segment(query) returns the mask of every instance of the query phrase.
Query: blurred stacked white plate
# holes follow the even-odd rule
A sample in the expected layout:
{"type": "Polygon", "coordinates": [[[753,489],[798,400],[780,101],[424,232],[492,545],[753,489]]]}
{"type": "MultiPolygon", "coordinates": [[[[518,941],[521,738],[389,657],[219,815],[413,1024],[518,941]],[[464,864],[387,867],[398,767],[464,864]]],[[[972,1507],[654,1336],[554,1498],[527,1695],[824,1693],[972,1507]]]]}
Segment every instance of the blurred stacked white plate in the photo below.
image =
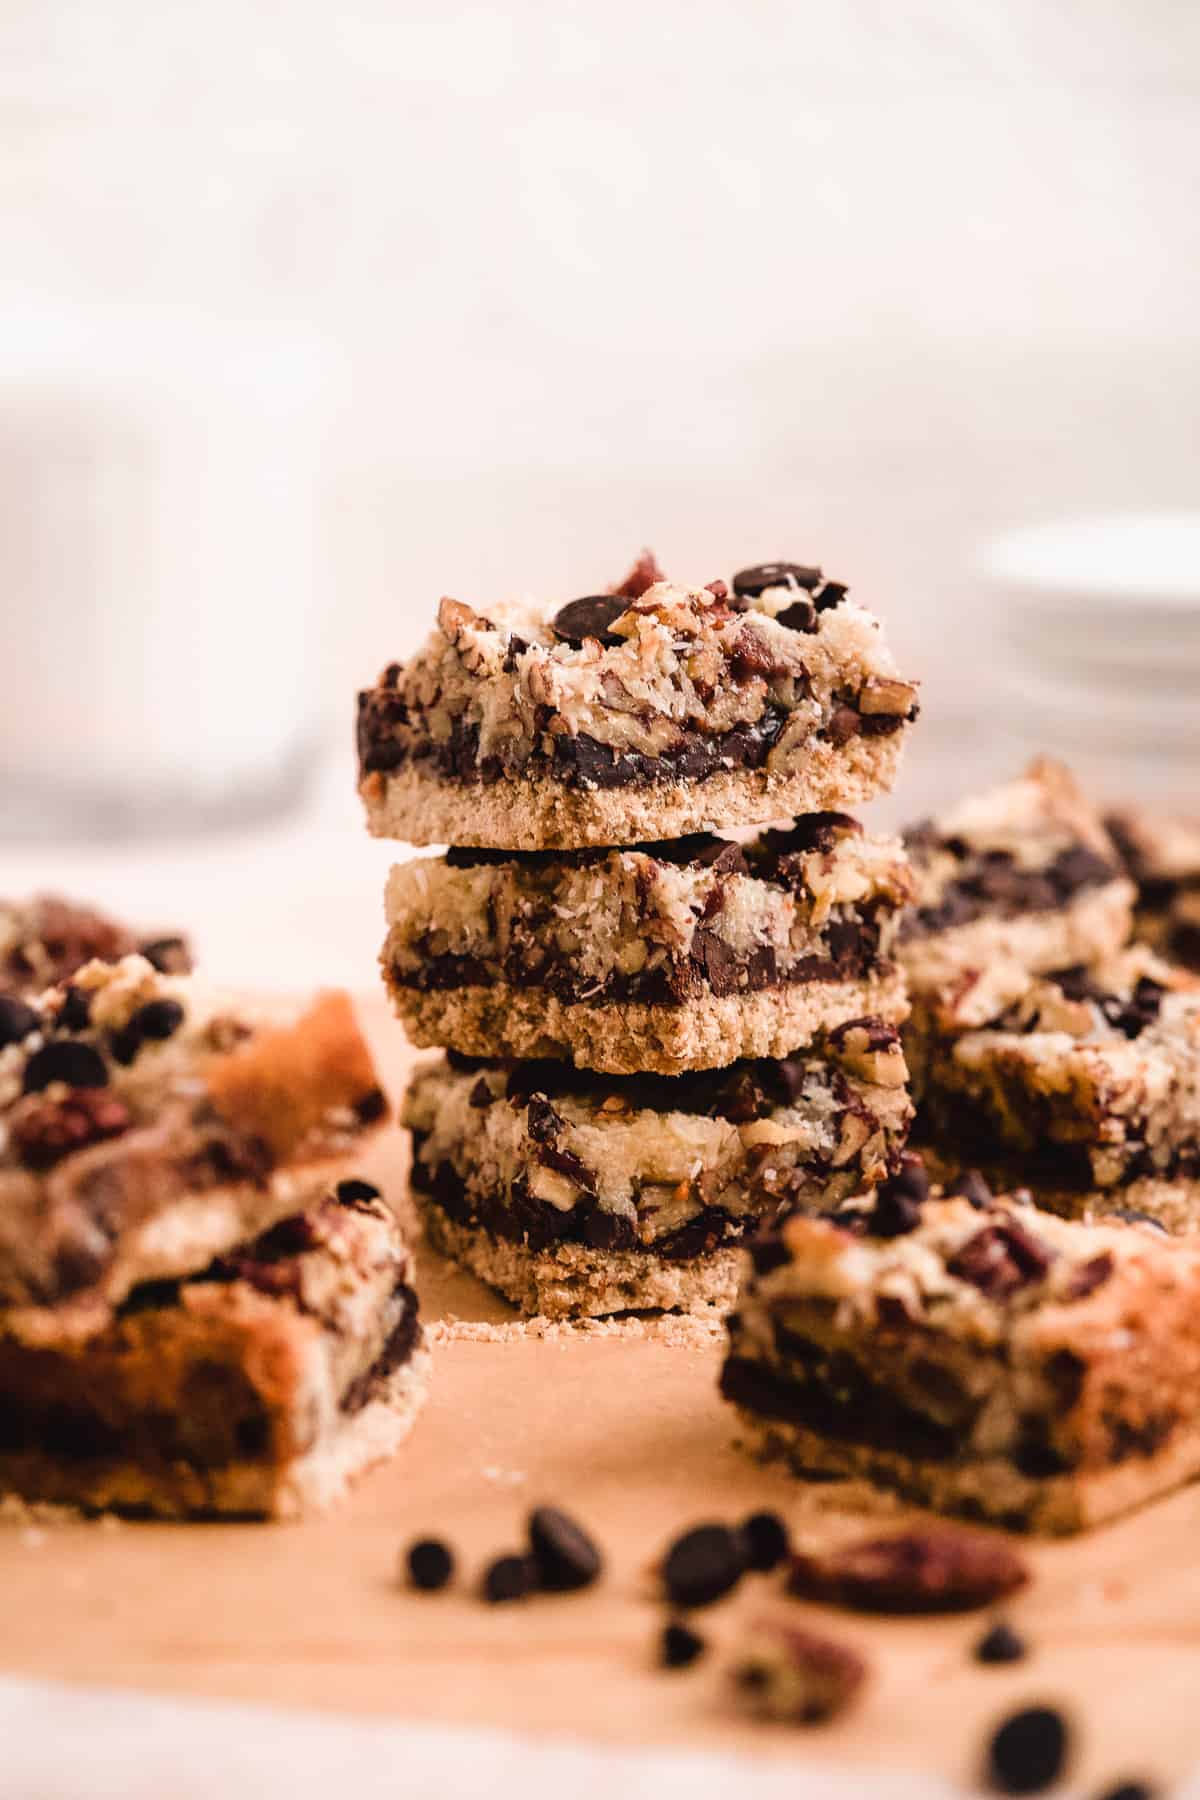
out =
{"type": "Polygon", "coordinates": [[[1006,727],[1029,747],[1067,759],[1097,791],[1117,799],[1200,810],[1200,513],[1164,513],[1084,518],[1016,530],[986,545],[977,565],[992,598],[989,612],[1006,700],[1006,727]]]}

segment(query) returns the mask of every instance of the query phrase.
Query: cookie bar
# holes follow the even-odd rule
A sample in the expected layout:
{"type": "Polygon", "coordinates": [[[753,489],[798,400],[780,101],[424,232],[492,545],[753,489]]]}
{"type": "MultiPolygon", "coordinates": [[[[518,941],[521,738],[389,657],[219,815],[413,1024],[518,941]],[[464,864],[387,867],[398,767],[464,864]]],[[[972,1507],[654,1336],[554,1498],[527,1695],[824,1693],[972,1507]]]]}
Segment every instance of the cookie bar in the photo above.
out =
{"type": "Polygon", "coordinates": [[[181,974],[191,970],[191,954],[186,939],[178,935],[141,936],[123,924],[88,905],[45,893],[25,901],[0,900],[0,994],[30,996],[66,981],[91,959],[114,961],[128,954],[139,953],[162,973],[181,974]]]}
{"type": "Polygon", "coordinates": [[[189,977],[164,976],[136,955],[114,963],[93,962],[31,1002],[0,995],[0,1310],[72,1304],[104,1312],[145,1280],[190,1273],[224,1250],[316,1199],[345,1165],[386,1110],[371,1059],[345,994],[324,994],[306,1009],[250,1007],[189,977]]]}
{"type": "Polygon", "coordinates": [[[765,1456],[784,1459],[802,1475],[864,1477],[934,1507],[1046,1532],[1073,1532],[1151,1499],[1200,1472],[1200,1246],[1144,1225],[1073,1222],[1043,1214],[1018,1197],[993,1198],[975,1182],[973,1196],[935,1199],[904,1209],[882,1191],[853,1203],[834,1219],[794,1215],[755,1242],[729,1329],[730,1347],[721,1378],[722,1393],[736,1406],[749,1443],[765,1456]]]}
{"type": "Polygon", "coordinates": [[[380,959],[396,1010],[414,1041],[475,1055],[555,1057],[602,1071],[675,1073],[752,1056],[784,1056],[843,1020],[872,1014],[898,1024],[908,1011],[902,974],[891,958],[902,906],[911,892],[903,853],[895,840],[870,837],[847,815],[827,813],[801,818],[791,830],[771,830],[745,846],[705,834],[628,850],[590,850],[549,854],[451,850],[444,859],[419,859],[393,868],[387,891],[388,936],[380,959]]]}
{"type": "Polygon", "coordinates": [[[585,597],[550,610],[527,604],[490,607],[486,615],[457,600],[442,599],[435,632],[407,665],[392,664],[358,700],[360,788],[372,834],[415,843],[531,850],[625,844],[678,837],[717,824],[726,827],[860,803],[891,786],[907,724],[916,716],[916,687],[899,677],[876,620],[816,569],[777,563],[739,572],[731,586],[688,587],[662,579],[652,563],[639,566],[616,593],[585,597]]]}
{"type": "MultiPolygon", "coordinates": [[[[1105,957],[1128,940],[1134,893],[1100,819],[1063,766],[1044,760],[1033,763],[1023,777],[969,799],[934,821],[915,826],[904,835],[918,898],[902,926],[898,954],[908,975],[914,1013],[913,1040],[926,1029],[958,1030],[984,1024],[1021,995],[1032,976],[1105,957]]],[[[919,1046],[914,1044],[913,1063],[920,1063],[919,1046]]]]}
{"type": "Polygon", "coordinates": [[[428,1383],[429,1359],[419,1323],[410,1259],[392,1215],[368,1184],[349,1180],[305,1212],[288,1218],[193,1276],[136,1286],[96,1330],[67,1308],[0,1322],[0,1486],[30,1500],[176,1516],[225,1514],[279,1517],[322,1507],[341,1496],[352,1476],[393,1451],[409,1430],[428,1383]]]}
{"type": "Polygon", "coordinates": [[[562,1064],[481,1062],[452,1055],[417,1070],[402,1108],[402,1121],[413,1134],[413,1188],[432,1242],[526,1311],[559,1317],[648,1308],[701,1308],[730,1299],[737,1269],[734,1248],[747,1231],[789,1205],[827,1206],[898,1163],[911,1113],[898,1032],[879,1020],[843,1024],[812,1054],[678,1076],[595,1076],[562,1064]]]}
{"type": "Polygon", "coordinates": [[[991,1025],[938,1043],[928,1065],[923,1114],[935,1142],[962,1148],[974,1159],[1003,1156],[1047,1205],[1071,1211],[1126,1209],[1148,1212],[1179,1228],[1200,1222],[1200,981],[1136,946],[1088,969],[1064,970],[1041,980],[991,1025]]]}
{"type": "Polygon", "coordinates": [[[1200,825],[1175,819],[1126,813],[1110,815],[1106,823],[1137,889],[1136,936],[1171,959],[1200,972],[1200,825]]]}

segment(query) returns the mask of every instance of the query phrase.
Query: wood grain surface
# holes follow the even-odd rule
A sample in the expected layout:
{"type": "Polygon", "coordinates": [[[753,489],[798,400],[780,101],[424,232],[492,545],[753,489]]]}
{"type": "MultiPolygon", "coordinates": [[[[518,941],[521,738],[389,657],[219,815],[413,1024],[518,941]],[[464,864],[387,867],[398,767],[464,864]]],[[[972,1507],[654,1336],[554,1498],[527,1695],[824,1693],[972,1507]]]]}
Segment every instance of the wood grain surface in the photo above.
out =
{"type": "MultiPolygon", "coordinates": [[[[969,1654],[987,1619],[869,1620],[785,1599],[777,1576],[750,1576],[734,1598],[695,1616],[713,1648],[690,1672],[657,1671],[654,1640],[666,1616],[649,1571],[666,1541],[688,1524],[777,1506],[804,1543],[863,1531],[864,1519],[743,1458],[715,1386],[719,1343],[679,1344],[653,1322],[633,1322],[606,1335],[439,1332],[433,1393],[408,1445],[333,1515],[295,1526],[57,1522],[0,1529],[0,1582],[5,1618],[0,1669],[67,1680],[423,1720],[478,1723],[624,1743],[753,1750],[767,1758],[803,1758],[814,1751],[859,1765],[938,1769],[970,1786],[988,1730],[1009,1708],[1037,1701],[1063,1706],[1073,1726],[1077,1791],[1098,1791],[1118,1776],[1176,1780],[1200,1758],[1200,1486],[1084,1539],[1028,1547],[1035,1580],[1007,1611],[1034,1649],[1024,1664],[982,1669],[969,1654]],[[872,1679],[858,1708],[832,1726],[806,1730],[759,1726],[742,1718],[728,1696],[727,1663],[742,1621],[752,1615],[785,1615],[840,1637],[868,1656],[872,1679]],[[529,1507],[551,1500],[588,1522],[608,1554],[604,1580],[590,1592],[488,1609],[473,1590],[485,1559],[518,1543],[529,1507]],[[396,1584],[397,1553],[414,1535],[443,1534],[460,1553],[461,1580],[443,1595],[417,1596],[396,1584]]],[[[505,1326],[510,1310],[426,1253],[421,1290],[426,1317],[505,1326]]],[[[394,1083],[409,1059],[398,1032],[371,1006],[368,1019],[394,1083]]],[[[374,1156],[374,1174],[399,1189],[405,1153],[397,1133],[374,1156]]]]}

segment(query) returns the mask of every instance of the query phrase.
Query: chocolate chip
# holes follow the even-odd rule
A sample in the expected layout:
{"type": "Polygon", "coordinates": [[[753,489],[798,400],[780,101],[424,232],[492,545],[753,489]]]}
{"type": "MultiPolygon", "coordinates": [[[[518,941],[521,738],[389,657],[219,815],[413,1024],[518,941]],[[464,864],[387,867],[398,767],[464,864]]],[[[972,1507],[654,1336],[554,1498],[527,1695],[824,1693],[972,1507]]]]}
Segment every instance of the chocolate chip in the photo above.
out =
{"type": "Polygon", "coordinates": [[[39,1029],[42,1023],[40,1014],[33,1008],[13,995],[0,993],[0,1049],[12,1044],[21,1042],[33,1032],[39,1029]]]}
{"type": "Polygon", "coordinates": [[[661,1638],[660,1659],[662,1666],[669,1668],[682,1668],[691,1665],[703,1654],[706,1648],[705,1640],[682,1622],[672,1621],[664,1627],[661,1638]]]}
{"type": "Polygon", "coordinates": [[[1149,1784],[1135,1780],[1133,1781],[1122,1781],[1103,1791],[1097,1800],[1155,1800],[1157,1790],[1149,1784]]]}
{"type": "Polygon", "coordinates": [[[483,1597],[491,1604],[506,1603],[524,1598],[533,1591],[536,1583],[536,1571],[529,1557],[513,1554],[499,1556],[486,1568],[483,1581],[483,1597]]]}
{"type": "Polygon", "coordinates": [[[735,842],[713,837],[700,845],[687,859],[692,866],[710,868],[719,873],[749,873],[749,867],[742,846],[735,842]]]}
{"type": "Polygon", "coordinates": [[[822,612],[836,608],[846,597],[849,590],[847,585],[833,580],[825,583],[814,597],[814,603],[818,612],[822,612]]]}
{"type": "Polygon", "coordinates": [[[45,1045],[30,1058],[24,1072],[23,1088],[26,1093],[42,1091],[53,1082],[61,1081],[74,1088],[98,1088],[108,1084],[108,1072],[104,1057],[93,1046],[70,1039],[55,1039],[45,1045]]]}
{"type": "Polygon", "coordinates": [[[676,1606],[693,1607],[709,1605],[735,1588],[745,1570],[743,1547],[737,1534],[724,1525],[707,1524],[693,1528],[675,1540],[668,1550],[662,1566],[662,1577],[668,1597],[676,1606]]]}
{"type": "Polygon", "coordinates": [[[363,1203],[381,1199],[381,1191],[376,1185],[359,1178],[348,1178],[338,1182],[335,1192],[336,1201],[343,1206],[354,1207],[363,1203]]]}
{"type": "Polygon", "coordinates": [[[802,1597],[838,1603],[861,1610],[899,1614],[916,1614],[964,1611],[989,1603],[1026,1584],[1029,1574],[1020,1556],[1004,1542],[942,1527],[865,1540],[822,1554],[793,1556],[788,1585],[789,1591],[802,1597]]]}
{"type": "Polygon", "coordinates": [[[961,1197],[966,1199],[972,1207],[978,1210],[986,1209],[990,1204],[993,1197],[991,1189],[980,1171],[973,1169],[962,1172],[945,1191],[947,1197],[961,1197]]]}
{"type": "Polygon", "coordinates": [[[786,1264],[789,1260],[789,1253],[779,1233],[764,1233],[748,1241],[745,1246],[749,1253],[755,1274],[761,1277],[770,1274],[773,1270],[786,1264]]]}
{"type": "Polygon", "coordinates": [[[795,601],[782,611],[775,615],[777,623],[789,629],[803,633],[811,633],[816,630],[817,618],[817,609],[809,598],[795,601]]]}
{"type": "Polygon", "coordinates": [[[976,1661],[986,1665],[1010,1664],[1024,1659],[1027,1654],[1027,1644],[1006,1621],[998,1621],[978,1640],[972,1653],[976,1661]]]}
{"type": "Polygon", "coordinates": [[[732,578],[733,594],[745,597],[757,597],[770,589],[780,587],[797,588],[811,591],[821,584],[821,569],[785,562],[770,562],[740,570],[732,578]]]}
{"type": "Polygon", "coordinates": [[[1167,1228],[1163,1221],[1151,1214],[1141,1210],[1127,1207],[1115,1207],[1105,1213],[1103,1217],[1122,1220],[1127,1223],[1142,1223],[1150,1225],[1168,1235],[1167,1228]]]}
{"type": "Polygon", "coordinates": [[[90,1022],[91,997],[87,992],[73,985],[68,985],[64,991],[63,1000],[55,1020],[55,1028],[60,1031],[79,1032],[87,1029],[90,1022]]]}
{"type": "Polygon", "coordinates": [[[748,1516],[740,1527],[746,1568],[759,1572],[769,1572],[779,1565],[789,1553],[790,1541],[786,1526],[777,1514],[769,1511],[761,1511],[748,1516]]]}
{"type": "Polygon", "coordinates": [[[1105,1283],[1114,1272],[1115,1262],[1111,1252],[1104,1251],[1089,1259],[1073,1271],[1063,1295],[1064,1300],[1073,1301],[1085,1298],[1105,1283]]]}
{"type": "Polygon", "coordinates": [[[855,708],[840,702],[833,709],[829,720],[825,728],[825,735],[836,746],[840,747],[854,737],[861,734],[863,727],[862,717],[855,708]]]}
{"type": "Polygon", "coordinates": [[[578,645],[590,638],[610,647],[622,641],[608,630],[613,622],[629,609],[629,599],[621,595],[594,595],[579,598],[564,605],[555,615],[551,623],[555,635],[563,641],[578,645]]]}
{"type": "Polygon", "coordinates": [[[645,549],[619,585],[613,589],[613,594],[632,600],[639,599],[654,585],[666,578],[652,551],[645,549]]]}
{"type": "Polygon", "coordinates": [[[904,1153],[899,1171],[879,1186],[868,1224],[869,1232],[876,1237],[891,1238],[909,1234],[920,1225],[922,1205],[929,1195],[929,1181],[922,1160],[913,1153],[904,1153]]]}
{"type": "Polygon", "coordinates": [[[492,1105],[494,1097],[491,1089],[486,1080],[481,1077],[474,1085],[469,1096],[469,1104],[472,1109],[479,1110],[484,1110],[492,1105]]]}
{"type": "Polygon", "coordinates": [[[441,1540],[423,1539],[412,1544],[406,1554],[408,1576],[411,1586],[423,1591],[437,1591],[446,1587],[454,1573],[454,1559],[451,1551],[441,1540]]]}
{"type": "Polygon", "coordinates": [[[541,1144],[551,1142],[563,1128],[563,1120],[542,1093],[534,1093],[529,1096],[527,1104],[527,1127],[530,1138],[541,1144]]]}
{"type": "Polygon", "coordinates": [[[947,1272],[972,1284],[989,1297],[1002,1299],[1045,1275],[1053,1258],[1053,1252],[1034,1238],[1016,1221],[1011,1219],[985,1227],[968,1240],[946,1263],[947,1272]]]}
{"type": "Polygon", "coordinates": [[[595,1543],[581,1526],[562,1511],[549,1507],[539,1507],[530,1516],[529,1537],[532,1556],[537,1568],[540,1586],[547,1591],[558,1592],[572,1591],[589,1585],[597,1579],[602,1567],[602,1557],[595,1543]]]}
{"type": "Polygon", "coordinates": [[[169,1039],[184,1021],[184,1008],[177,1000],[170,998],[160,998],[146,1003],[135,1011],[129,1021],[129,1027],[145,1040],[162,1041],[169,1039]]]}
{"type": "Polygon", "coordinates": [[[1065,1764],[1068,1746],[1068,1730],[1062,1715],[1054,1709],[1039,1706],[1027,1708],[1013,1714],[996,1730],[988,1746],[986,1764],[987,1779],[993,1789],[1006,1794],[1025,1795],[1041,1792],[1057,1779],[1065,1764]]]}
{"type": "Polygon", "coordinates": [[[176,935],[146,941],[139,946],[139,952],[160,974],[181,974],[190,972],[192,961],[186,938],[176,935]]]}
{"type": "Polygon", "coordinates": [[[364,1126],[378,1122],[387,1114],[387,1100],[382,1088],[376,1087],[367,1091],[354,1102],[353,1110],[359,1123],[364,1126]]]}

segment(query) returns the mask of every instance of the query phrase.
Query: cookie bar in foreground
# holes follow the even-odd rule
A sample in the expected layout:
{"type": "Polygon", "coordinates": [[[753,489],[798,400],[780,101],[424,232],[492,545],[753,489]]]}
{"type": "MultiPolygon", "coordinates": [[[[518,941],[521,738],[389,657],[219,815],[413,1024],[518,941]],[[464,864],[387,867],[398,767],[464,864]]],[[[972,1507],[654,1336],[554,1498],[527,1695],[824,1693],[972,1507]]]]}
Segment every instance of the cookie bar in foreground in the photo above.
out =
{"type": "Polygon", "coordinates": [[[865,1478],[936,1508],[1045,1532],[1075,1531],[1152,1499],[1200,1472],[1200,1246],[1145,1225],[1082,1223],[1045,1215],[1017,1197],[993,1198],[975,1181],[971,1197],[932,1199],[907,1209],[881,1195],[861,1198],[833,1219],[793,1215],[753,1244],[737,1306],[729,1320],[730,1350],[720,1380],[753,1448],[804,1473],[865,1478]]]}
{"type": "Polygon", "coordinates": [[[637,848],[534,854],[454,849],[444,858],[415,860],[393,868],[387,891],[388,936],[380,959],[395,1008],[415,1042],[482,1056],[555,1057],[605,1071],[674,1073],[748,1057],[787,1055],[837,1023],[869,1014],[898,1024],[908,1012],[903,976],[891,957],[901,909],[911,892],[903,851],[895,840],[870,837],[847,815],[827,813],[800,818],[791,830],[771,830],[744,846],[706,834],[637,848]]]}
{"type": "Polygon", "coordinates": [[[191,1273],[227,1249],[313,1202],[346,1167],[385,1112],[384,1099],[347,995],[327,992],[306,1007],[252,1005],[187,977],[163,976],[140,956],[88,964],[73,979],[29,1001],[0,996],[0,1320],[8,1309],[74,1307],[101,1314],[146,1280],[191,1273]]]}
{"type": "Polygon", "coordinates": [[[1111,815],[1105,822],[1138,892],[1134,931],[1138,939],[1193,970],[1200,971],[1200,824],[1157,816],[1123,813],[1111,815]]]}
{"type": "Polygon", "coordinates": [[[581,598],[555,608],[503,605],[482,613],[456,600],[442,599],[435,632],[407,665],[392,664],[358,700],[359,785],[372,834],[411,842],[535,850],[636,843],[857,804],[891,787],[907,725],[916,715],[916,687],[899,676],[876,620],[815,568],[771,563],[703,588],[663,581],[653,563],[640,565],[616,593],[581,598]]]}
{"type": "Polygon", "coordinates": [[[324,1507],[340,1497],[354,1474],[391,1453],[407,1434],[427,1387],[430,1360],[419,1324],[410,1260],[394,1218],[371,1187],[349,1180],[306,1212],[281,1221],[193,1277],[136,1286],[97,1331],[82,1330],[71,1308],[0,1327],[0,1486],[30,1500],[167,1515],[287,1516],[324,1507]]]}
{"type": "Polygon", "coordinates": [[[905,835],[917,897],[901,928],[898,954],[908,976],[913,1006],[910,1055],[915,1065],[921,1062],[919,1039],[925,1031],[960,1030],[983,1024],[1020,996],[1033,976],[1107,956],[1128,940],[1135,894],[1100,819],[1064,767],[1045,760],[1034,762],[1023,777],[967,800],[939,818],[911,828],[905,835]]]}
{"type": "Polygon", "coordinates": [[[974,1160],[1002,1157],[1047,1207],[1073,1213],[1122,1209],[1149,1213],[1176,1229],[1194,1229],[1200,1219],[1200,981],[1135,945],[1102,963],[1046,976],[990,1026],[936,1043],[928,1064],[922,1116],[934,1142],[974,1160]]]}
{"type": "Polygon", "coordinates": [[[736,1276],[735,1247],[744,1234],[788,1205],[829,1206],[899,1163],[911,1115],[898,1032],[880,1021],[864,1020],[838,1027],[815,1053],[678,1076],[597,1076],[560,1064],[481,1062],[452,1055],[417,1070],[402,1108],[402,1121],[413,1134],[413,1189],[431,1242],[529,1313],[562,1317],[654,1308],[701,1309],[730,1300],[736,1276]]]}
{"type": "Polygon", "coordinates": [[[0,900],[0,994],[28,997],[66,981],[90,960],[113,961],[132,953],[144,955],[161,973],[182,974],[191,970],[191,956],[187,941],[179,935],[143,936],[91,906],[44,893],[26,901],[0,900]]]}

